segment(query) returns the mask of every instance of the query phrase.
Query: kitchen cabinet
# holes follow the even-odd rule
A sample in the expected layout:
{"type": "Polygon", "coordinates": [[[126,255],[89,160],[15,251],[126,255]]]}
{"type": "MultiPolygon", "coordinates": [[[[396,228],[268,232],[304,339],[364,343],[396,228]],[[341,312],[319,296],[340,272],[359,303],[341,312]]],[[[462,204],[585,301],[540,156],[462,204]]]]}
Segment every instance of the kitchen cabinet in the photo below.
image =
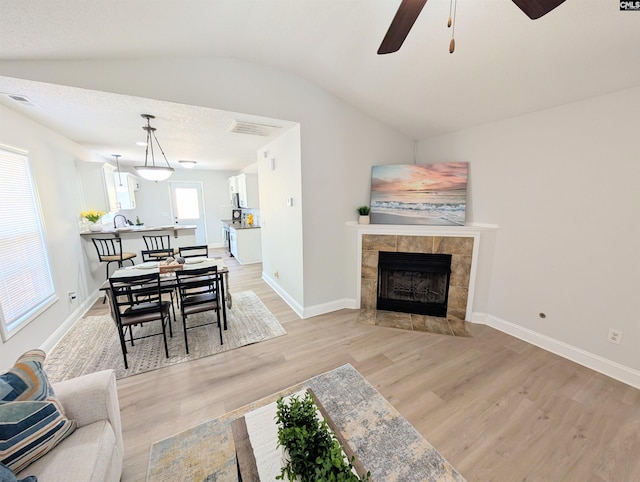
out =
{"type": "Polygon", "coordinates": [[[116,172],[114,174],[114,182],[116,189],[116,196],[119,209],[135,209],[136,205],[135,198],[135,192],[139,190],[140,182],[138,178],[130,173],[116,172]]]}
{"type": "Polygon", "coordinates": [[[230,200],[233,205],[234,199],[237,193],[240,208],[259,208],[258,176],[255,174],[249,174],[243,173],[236,176],[233,176],[228,180],[230,200]]]}
{"type": "Polygon", "coordinates": [[[233,176],[229,178],[228,179],[229,201],[229,203],[235,206],[235,198],[238,191],[237,178],[237,176],[233,176]]]}
{"type": "Polygon", "coordinates": [[[117,212],[119,209],[119,207],[116,190],[116,182],[114,178],[115,167],[109,164],[104,164],[102,167],[104,182],[105,190],[107,195],[108,205],[108,212],[117,212]]]}
{"type": "Polygon", "coordinates": [[[258,263],[262,262],[261,237],[261,228],[236,228],[230,225],[229,232],[229,240],[231,253],[241,265],[248,264],[258,263]]]}

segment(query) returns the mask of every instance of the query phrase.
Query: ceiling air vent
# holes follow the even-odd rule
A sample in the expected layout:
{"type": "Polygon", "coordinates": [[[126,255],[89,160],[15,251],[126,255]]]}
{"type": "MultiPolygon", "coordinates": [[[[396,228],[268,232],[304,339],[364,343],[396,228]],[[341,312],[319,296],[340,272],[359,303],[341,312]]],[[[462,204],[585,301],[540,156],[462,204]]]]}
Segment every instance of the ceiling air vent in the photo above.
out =
{"type": "Polygon", "coordinates": [[[6,93],[8,94],[3,94],[5,95],[12,100],[26,106],[34,107],[38,106],[31,101],[31,100],[26,97],[22,95],[14,94],[10,94],[6,93]]]}
{"type": "Polygon", "coordinates": [[[280,129],[280,126],[274,126],[249,122],[241,121],[234,121],[230,127],[228,131],[235,133],[253,135],[267,137],[271,135],[279,129],[280,129]]]}

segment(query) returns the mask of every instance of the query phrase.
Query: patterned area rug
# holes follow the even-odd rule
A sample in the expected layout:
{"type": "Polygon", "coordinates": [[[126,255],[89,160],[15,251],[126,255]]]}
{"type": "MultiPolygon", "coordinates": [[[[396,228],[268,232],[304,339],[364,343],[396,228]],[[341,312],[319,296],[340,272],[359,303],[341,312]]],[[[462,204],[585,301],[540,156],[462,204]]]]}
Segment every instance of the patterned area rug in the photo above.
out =
{"type": "Polygon", "coordinates": [[[465,480],[436,449],[417,432],[413,426],[356,370],[349,364],[317,376],[258,401],[154,444],[151,448],[147,478],[147,482],[238,481],[234,443],[230,426],[231,422],[249,412],[302,389],[311,388],[366,469],[371,472],[371,482],[380,482],[461,482],[465,480]]]}
{"type": "MultiPolygon", "coordinates": [[[[167,336],[170,358],[165,357],[162,335],[136,341],[134,348],[127,342],[129,368],[125,370],[120,344],[115,323],[109,315],[84,317],[75,324],[46,358],[45,367],[50,381],[56,382],[105,369],[115,369],[117,379],[193,360],[250,344],[256,343],[286,334],[285,330],[253,291],[234,293],[232,309],[227,310],[228,329],[223,332],[224,345],[220,344],[218,328],[216,323],[188,330],[189,354],[185,351],[182,322],[178,313],[178,320],[172,322],[173,330],[173,337],[167,336]]],[[[215,318],[213,311],[189,316],[188,325],[198,325],[215,318]]],[[[137,327],[136,336],[145,332],[152,333],[160,331],[159,323],[151,323],[141,327],[137,327]]]]}

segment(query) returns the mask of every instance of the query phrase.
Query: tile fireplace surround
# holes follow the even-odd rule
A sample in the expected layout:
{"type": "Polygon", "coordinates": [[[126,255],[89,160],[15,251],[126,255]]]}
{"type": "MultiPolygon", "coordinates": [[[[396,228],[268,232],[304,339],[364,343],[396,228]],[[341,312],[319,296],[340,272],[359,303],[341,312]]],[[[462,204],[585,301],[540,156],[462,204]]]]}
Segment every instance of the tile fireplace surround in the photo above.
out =
{"type": "Polygon", "coordinates": [[[358,319],[359,323],[458,336],[468,336],[467,321],[471,316],[478,250],[480,238],[478,232],[468,227],[425,227],[378,225],[373,225],[365,228],[359,228],[358,252],[360,313],[358,319]],[[376,310],[378,274],[378,253],[381,251],[395,252],[452,254],[451,276],[448,297],[447,317],[441,317],[376,310]]]}

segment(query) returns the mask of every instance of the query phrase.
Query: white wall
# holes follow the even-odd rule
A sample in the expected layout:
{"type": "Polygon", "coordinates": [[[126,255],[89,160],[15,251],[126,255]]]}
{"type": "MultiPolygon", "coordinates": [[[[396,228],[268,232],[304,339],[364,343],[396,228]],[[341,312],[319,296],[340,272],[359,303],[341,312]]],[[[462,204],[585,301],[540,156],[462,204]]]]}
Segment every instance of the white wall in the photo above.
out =
{"type": "MultiPolygon", "coordinates": [[[[299,122],[301,131],[302,192],[304,257],[304,300],[297,299],[312,314],[340,307],[346,291],[350,289],[347,257],[356,255],[348,252],[347,233],[343,222],[356,219],[355,207],[369,201],[370,167],[375,164],[401,163],[413,159],[414,142],[302,78],[274,69],[231,59],[213,59],[185,59],[90,61],[2,61],[0,65],[4,75],[189,104],[282,119],[299,122]]],[[[291,247],[282,244],[279,255],[285,256],[291,247]]]]}
{"type": "Polygon", "coordinates": [[[27,350],[41,346],[58,328],[69,323],[82,313],[82,304],[90,301],[89,297],[97,288],[87,270],[87,264],[79,236],[80,212],[84,208],[79,179],[75,164],[77,160],[99,161],[82,148],[48,129],[5,107],[0,106],[0,143],[27,150],[44,220],[46,240],[50,256],[55,290],[59,300],[8,341],[0,345],[0,369],[12,366],[18,356],[27,350]],[[76,291],[78,298],[75,302],[69,302],[67,291],[76,291]]]}
{"type": "Polygon", "coordinates": [[[263,278],[301,315],[304,305],[303,272],[303,229],[301,181],[301,158],[300,125],[289,130],[258,152],[258,170],[263,261],[263,278]],[[286,201],[289,197],[293,198],[293,205],[288,207],[286,201]],[[274,159],[275,169],[271,170],[271,159],[274,159]]]}
{"type": "Polygon", "coordinates": [[[640,268],[638,215],[640,186],[640,87],[440,137],[422,140],[418,148],[418,162],[469,161],[469,221],[480,223],[494,223],[500,226],[496,240],[488,307],[489,323],[524,338],[620,378],[639,379],[640,301],[638,275],[640,268]],[[624,332],[622,343],[618,346],[606,341],[610,326],[624,332]],[[539,318],[540,311],[546,313],[546,319],[539,318]]]}

